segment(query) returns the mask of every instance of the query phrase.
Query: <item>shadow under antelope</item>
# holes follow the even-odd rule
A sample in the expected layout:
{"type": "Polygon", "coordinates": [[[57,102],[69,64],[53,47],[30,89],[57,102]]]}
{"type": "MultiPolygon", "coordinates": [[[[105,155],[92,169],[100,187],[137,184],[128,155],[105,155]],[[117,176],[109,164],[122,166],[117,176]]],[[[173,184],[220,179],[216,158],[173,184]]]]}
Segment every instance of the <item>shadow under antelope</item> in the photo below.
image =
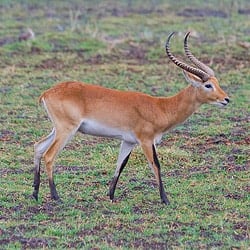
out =
{"type": "Polygon", "coordinates": [[[190,51],[188,47],[188,38],[191,33],[187,33],[184,39],[184,47],[185,53],[188,58],[193,64],[193,66],[186,64],[175,57],[170,51],[169,47],[171,38],[174,34],[174,32],[169,35],[166,44],[166,52],[169,59],[180,68],[182,68],[186,81],[190,84],[175,95],[170,97],[154,97],[140,92],[122,91],[105,88],[100,86],[87,84],[79,82],[66,82],[60,83],[46,91],[41,95],[39,100],[44,106],[53,125],[53,129],[48,136],[43,138],[34,145],[35,152],[34,157],[34,186],[33,197],[38,201],[38,197],[40,182],[40,175],[41,159],[43,156],[48,176],[51,196],[55,200],[59,199],[53,177],[53,166],[56,157],[63,148],[75,134],[77,132],[97,136],[116,138],[122,140],[121,144],[114,176],[111,182],[109,192],[109,197],[113,201],[116,187],[119,177],[127,163],[132,150],[136,145],[140,145],[156,178],[159,188],[161,201],[165,204],[170,204],[163,186],[159,162],[156,151],[156,145],[168,130],[183,122],[203,104],[208,103],[216,104],[220,106],[225,106],[229,103],[229,99],[227,95],[220,87],[212,69],[197,59],[190,51]]]}

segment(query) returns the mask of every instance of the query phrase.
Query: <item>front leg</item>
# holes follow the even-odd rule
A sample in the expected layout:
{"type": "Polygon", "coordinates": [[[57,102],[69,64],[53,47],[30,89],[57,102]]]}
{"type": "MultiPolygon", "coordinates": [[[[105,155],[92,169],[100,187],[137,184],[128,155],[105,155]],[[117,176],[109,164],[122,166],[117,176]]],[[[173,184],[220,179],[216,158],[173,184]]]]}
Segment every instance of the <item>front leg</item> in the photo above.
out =
{"type": "Polygon", "coordinates": [[[157,173],[159,177],[158,176],[159,180],[159,187],[160,195],[162,202],[166,204],[170,204],[170,203],[165,192],[161,177],[160,166],[160,165],[157,155],[156,150],[154,145],[152,145],[153,152],[154,164],[156,165],[158,173],[157,173]]]}
{"type": "Polygon", "coordinates": [[[161,177],[160,166],[155,147],[155,145],[150,141],[151,142],[147,142],[141,143],[142,148],[145,155],[155,175],[157,183],[158,183],[161,201],[165,204],[167,205],[170,204],[170,203],[165,192],[161,177]]]}
{"type": "Polygon", "coordinates": [[[110,185],[109,194],[111,201],[113,201],[116,187],[119,177],[127,163],[132,150],[133,149],[135,145],[125,141],[123,141],[121,145],[117,163],[117,167],[113,178],[110,185]]]}

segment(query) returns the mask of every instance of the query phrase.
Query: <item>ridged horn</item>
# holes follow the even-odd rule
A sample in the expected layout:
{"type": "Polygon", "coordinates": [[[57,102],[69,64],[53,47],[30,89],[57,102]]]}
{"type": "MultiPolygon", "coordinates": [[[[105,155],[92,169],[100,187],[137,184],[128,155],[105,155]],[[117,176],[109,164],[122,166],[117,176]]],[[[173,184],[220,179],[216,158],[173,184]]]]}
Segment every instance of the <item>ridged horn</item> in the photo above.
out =
{"type": "Polygon", "coordinates": [[[214,71],[209,67],[197,59],[190,51],[188,45],[188,38],[190,34],[190,32],[188,32],[185,37],[184,42],[184,49],[187,56],[193,64],[194,64],[202,70],[204,71],[211,76],[214,76],[214,71]]]}
{"type": "Polygon", "coordinates": [[[204,82],[205,82],[209,79],[210,75],[200,69],[198,69],[194,67],[190,66],[187,64],[183,62],[178,59],[170,52],[170,48],[169,45],[171,37],[176,33],[174,32],[172,32],[168,37],[167,41],[166,42],[166,52],[170,60],[174,63],[179,67],[186,71],[191,73],[199,77],[204,82]]]}

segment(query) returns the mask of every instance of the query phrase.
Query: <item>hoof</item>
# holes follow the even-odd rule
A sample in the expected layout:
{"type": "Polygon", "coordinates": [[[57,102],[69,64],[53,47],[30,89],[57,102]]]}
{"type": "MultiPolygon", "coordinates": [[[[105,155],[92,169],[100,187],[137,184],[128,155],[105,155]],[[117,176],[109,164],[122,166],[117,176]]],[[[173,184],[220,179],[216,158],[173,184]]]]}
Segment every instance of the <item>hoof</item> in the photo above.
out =
{"type": "Polygon", "coordinates": [[[38,194],[34,192],[32,195],[32,199],[33,197],[37,202],[38,200],[38,194]]]}
{"type": "Polygon", "coordinates": [[[164,199],[163,201],[162,199],[162,203],[166,205],[170,205],[170,203],[168,199],[164,199]]]}
{"type": "Polygon", "coordinates": [[[54,202],[59,204],[62,203],[63,203],[63,202],[58,195],[54,196],[51,196],[51,198],[54,202]]]}

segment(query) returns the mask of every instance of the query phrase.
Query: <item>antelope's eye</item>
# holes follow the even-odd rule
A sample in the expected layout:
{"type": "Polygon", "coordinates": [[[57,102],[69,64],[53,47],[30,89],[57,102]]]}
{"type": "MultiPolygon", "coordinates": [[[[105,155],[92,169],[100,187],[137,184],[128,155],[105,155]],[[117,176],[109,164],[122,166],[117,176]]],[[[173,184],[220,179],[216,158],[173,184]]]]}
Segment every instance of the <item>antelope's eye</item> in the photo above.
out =
{"type": "Polygon", "coordinates": [[[214,87],[210,84],[206,84],[205,87],[208,89],[212,89],[214,87]]]}

